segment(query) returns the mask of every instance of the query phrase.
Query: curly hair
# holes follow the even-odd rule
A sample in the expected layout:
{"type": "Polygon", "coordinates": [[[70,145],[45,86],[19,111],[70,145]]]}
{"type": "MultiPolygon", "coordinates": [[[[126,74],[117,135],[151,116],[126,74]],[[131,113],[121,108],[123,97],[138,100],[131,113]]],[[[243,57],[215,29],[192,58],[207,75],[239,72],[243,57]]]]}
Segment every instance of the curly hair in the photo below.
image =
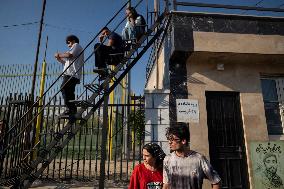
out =
{"type": "Polygon", "coordinates": [[[144,149],[148,152],[156,159],[155,166],[159,168],[162,168],[163,164],[163,161],[166,155],[162,149],[158,144],[154,143],[148,143],[144,145],[142,149],[144,149]]]}
{"type": "Polygon", "coordinates": [[[187,125],[187,124],[182,123],[179,123],[175,124],[167,128],[166,133],[166,137],[169,138],[170,138],[171,135],[175,135],[176,136],[180,139],[183,140],[185,139],[187,141],[186,144],[188,147],[190,140],[190,134],[189,129],[187,125]]]}
{"type": "Polygon", "coordinates": [[[73,35],[70,35],[66,37],[66,43],[67,45],[68,41],[76,41],[74,42],[79,43],[79,38],[77,36],[73,35]]]}

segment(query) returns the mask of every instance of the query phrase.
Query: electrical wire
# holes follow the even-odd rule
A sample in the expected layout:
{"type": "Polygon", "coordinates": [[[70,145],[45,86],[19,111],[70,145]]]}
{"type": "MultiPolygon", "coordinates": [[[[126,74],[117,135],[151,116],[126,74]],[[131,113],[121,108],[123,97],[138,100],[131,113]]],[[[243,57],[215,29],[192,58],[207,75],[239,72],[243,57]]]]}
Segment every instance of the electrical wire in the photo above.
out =
{"type": "Polygon", "coordinates": [[[95,33],[93,32],[87,31],[74,29],[72,28],[63,27],[50,24],[46,23],[44,23],[44,26],[57,29],[62,30],[74,31],[83,32],[91,34],[95,33]]]}
{"type": "Polygon", "coordinates": [[[282,8],[280,7],[284,6],[284,3],[282,4],[281,4],[276,8],[282,8]]]}
{"type": "Polygon", "coordinates": [[[40,22],[38,21],[34,22],[31,22],[19,24],[8,25],[0,26],[0,28],[10,28],[14,27],[25,26],[37,24],[40,22]]]}

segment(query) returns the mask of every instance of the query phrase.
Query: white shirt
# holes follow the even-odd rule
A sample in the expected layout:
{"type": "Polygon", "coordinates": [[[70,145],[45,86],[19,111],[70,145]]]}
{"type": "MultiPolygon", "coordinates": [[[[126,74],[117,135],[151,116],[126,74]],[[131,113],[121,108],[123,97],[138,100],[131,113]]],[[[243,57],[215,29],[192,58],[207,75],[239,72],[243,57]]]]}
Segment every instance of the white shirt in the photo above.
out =
{"type": "Polygon", "coordinates": [[[84,62],[84,53],[82,53],[79,57],[79,55],[83,50],[83,49],[78,43],[74,43],[71,48],[70,48],[68,52],[74,56],[71,58],[67,58],[65,59],[64,70],[63,68],[64,75],[68,75],[76,78],[80,80],[81,78],[82,73],[82,69],[84,62]],[[66,68],[71,64],[72,64],[68,69],[66,68]]]}

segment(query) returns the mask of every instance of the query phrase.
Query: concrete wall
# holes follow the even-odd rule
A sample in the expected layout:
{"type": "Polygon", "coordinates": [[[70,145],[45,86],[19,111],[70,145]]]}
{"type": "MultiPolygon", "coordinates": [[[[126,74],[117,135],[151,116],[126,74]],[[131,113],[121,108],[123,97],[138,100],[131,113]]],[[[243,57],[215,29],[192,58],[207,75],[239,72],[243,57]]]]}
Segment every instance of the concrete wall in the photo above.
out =
{"type": "Polygon", "coordinates": [[[166,128],[169,127],[170,122],[169,121],[169,90],[146,90],[144,91],[145,101],[145,123],[146,121],[145,130],[145,143],[152,142],[157,142],[162,148],[165,152],[165,153],[169,153],[169,149],[167,140],[165,136],[166,128]]]}
{"type": "MultiPolygon", "coordinates": [[[[209,157],[209,148],[206,103],[205,91],[235,91],[240,92],[240,100],[245,142],[249,173],[251,184],[252,172],[252,163],[250,160],[250,147],[249,143],[252,141],[268,141],[272,139],[278,140],[284,137],[280,136],[274,137],[268,136],[260,79],[261,74],[284,74],[284,40],[283,19],[260,18],[212,15],[175,13],[173,17],[170,39],[167,40],[165,51],[158,59],[164,59],[164,67],[158,66],[161,71],[165,75],[159,75],[160,81],[164,77],[169,77],[170,84],[170,88],[165,88],[165,85],[158,86],[160,90],[156,90],[154,83],[153,76],[150,78],[147,90],[145,94],[146,108],[146,124],[147,131],[152,132],[148,137],[149,140],[158,139],[165,143],[164,133],[163,129],[177,119],[173,119],[176,113],[175,102],[176,98],[184,98],[197,99],[199,103],[200,118],[199,123],[190,123],[191,148],[209,157]],[[169,116],[169,120],[165,125],[158,121],[164,116],[169,116]],[[168,106],[160,107],[161,99],[168,99],[168,106]],[[218,66],[224,67],[222,71],[217,69],[218,66]],[[158,113],[163,110],[167,112],[164,114],[158,113]],[[153,135],[153,133],[157,132],[157,137],[153,135]],[[185,66],[186,72],[182,72],[185,66]],[[152,129],[156,127],[160,127],[160,129],[152,129]]],[[[211,188],[209,183],[205,181],[204,189],[211,188]]],[[[151,73],[153,74],[157,73],[157,69],[151,73]]]]}
{"type": "Polygon", "coordinates": [[[240,100],[246,150],[250,179],[251,184],[252,172],[252,163],[249,157],[250,152],[249,145],[251,141],[268,141],[269,137],[267,132],[267,128],[265,114],[260,78],[261,74],[284,74],[284,37],[276,35],[263,36],[250,34],[228,34],[209,32],[193,32],[194,51],[187,61],[187,68],[188,88],[189,98],[196,99],[199,101],[200,115],[200,122],[197,124],[190,124],[191,138],[191,148],[209,156],[209,150],[207,120],[206,102],[205,91],[235,91],[240,92],[240,100]],[[224,70],[218,70],[218,65],[222,65],[224,70]]]}

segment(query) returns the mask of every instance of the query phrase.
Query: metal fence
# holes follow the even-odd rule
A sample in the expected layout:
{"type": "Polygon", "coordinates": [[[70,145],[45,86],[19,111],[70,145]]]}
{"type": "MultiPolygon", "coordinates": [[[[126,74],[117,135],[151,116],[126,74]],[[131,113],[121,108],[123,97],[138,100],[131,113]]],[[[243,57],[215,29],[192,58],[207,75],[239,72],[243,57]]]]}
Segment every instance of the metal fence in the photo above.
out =
{"type": "MultiPolygon", "coordinates": [[[[0,65],[0,96],[8,96],[11,94],[30,93],[31,89],[33,73],[33,64],[12,64],[10,65],[0,65]]],[[[34,95],[36,96],[40,96],[40,90],[41,82],[45,82],[43,84],[45,90],[56,80],[63,70],[63,66],[61,64],[55,63],[46,63],[46,71],[44,75],[44,81],[42,77],[43,64],[40,64],[37,69],[35,88],[34,95]]],[[[84,91],[84,85],[90,83],[95,78],[95,74],[93,73],[94,63],[93,59],[89,59],[85,64],[83,70],[83,75],[80,84],[76,86],[76,94],[79,95],[84,91]]],[[[61,81],[60,81],[55,83],[55,84],[46,95],[46,98],[53,96],[60,89],[61,81]]],[[[119,85],[117,90],[121,90],[119,85]]],[[[85,99],[85,95],[91,95],[89,94],[83,94],[85,99]]]]}
{"type": "MultiPolygon", "coordinates": [[[[16,137],[23,128],[27,125],[28,119],[21,119],[21,123],[18,122],[19,118],[26,112],[30,104],[29,95],[10,95],[9,97],[5,97],[0,98],[0,120],[2,120],[0,130],[1,135],[6,137],[0,143],[0,150],[7,149],[5,153],[0,157],[0,179],[4,180],[20,174],[18,172],[25,168],[25,162],[29,162],[34,159],[41,150],[48,145],[64,125],[66,121],[58,116],[65,109],[62,105],[63,101],[60,97],[54,99],[53,103],[45,107],[40,121],[39,130],[35,129],[38,125],[38,119],[31,124],[20,137],[16,137]],[[5,135],[11,128],[6,127],[16,124],[18,125],[14,130],[5,135]],[[39,142],[36,141],[36,136],[38,136],[39,142]],[[18,139],[13,141],[14,137],[18,139]]],[[[135,165],[141,161],[141,146],[144,142],[144,99],[140,97],[132,97],[131,103],[127,104],[109,104],[108,119],[107,158],[105,166],[106,168],[106,178],[111,181],[119,182],[123,181],[127,182],[135,165]]],[[[100,174],[100,160],[102,119],[103,113],[100,107],[84,124],[84,125],[77,134],[49,165],[41,177],[43,179],[53,179],[58,180],[71,179],[77,179],[89,181],[94,181],[98,179],[100,174]]],[[[37,112],[39,107],[35,107],[32,112],[32,118],[37,112]]]]}

